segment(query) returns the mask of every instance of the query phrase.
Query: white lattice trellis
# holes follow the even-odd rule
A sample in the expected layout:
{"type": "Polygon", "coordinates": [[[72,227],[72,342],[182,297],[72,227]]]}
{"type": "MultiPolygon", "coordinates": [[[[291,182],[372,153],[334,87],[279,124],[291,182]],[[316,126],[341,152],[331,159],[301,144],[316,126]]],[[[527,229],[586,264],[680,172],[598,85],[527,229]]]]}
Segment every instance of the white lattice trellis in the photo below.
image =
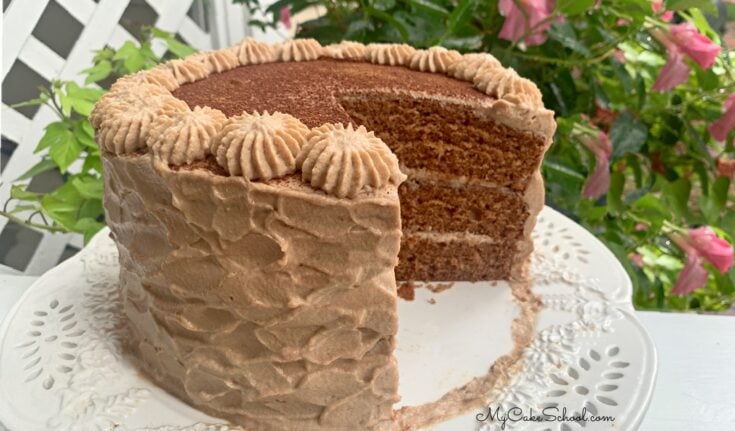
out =
{"type": "MultiPolygon", "coordinates": [[[[14,83],[5,81],[16,62],[20,62],[48,81],[56,79],[81,81],[80,71],[90,66],[95,51],[108,46],[118,49],[125,41],[136,39],[119,23],[130,3],[145,4],[157,14],[154,25],[164,30],[176,33],[185,41],[197,48],[207,50],[231,44],[251,33],[246,26],[247,12],[240,6],[229,0],[13,0],[3,13],[3,33],[2,60],[3,88],[14,83]],[[62,57],[33,34],[50,2],[55,2],[84,27],[66,58],[62,57]],[[192,7],[203,16],[203,9],[208,7],[209,25],[213,30],[209,33],[202,28],[204,23],[195,21],[187,14],[192,7]]],[[[3,170],[0,185],[0,204],[8,199],[12,181],[40,160],[40,156],[32,153],[46,125],[55,119],[53,112],[45,107],[40,108],[31,120],[3,102],[1,122],[2,136],[18,144],[3,170]]],[[[29,274],[39,274],[56,264],[68,244],[81,247],[81,240],[78,235],[58,234],[44,234],[25,270],[29,274]]],[[[7,226],[8,220],[0,216],[0,232],[7,226]]],[[[155,46],[153,50],[160,54],[165,50],[165,46],[155,46]]],[[[271,34],[256,34],[262,39],[273,39],[271,34]]],[[[62,33],[64,28],[53,29],[62,33]]]]}

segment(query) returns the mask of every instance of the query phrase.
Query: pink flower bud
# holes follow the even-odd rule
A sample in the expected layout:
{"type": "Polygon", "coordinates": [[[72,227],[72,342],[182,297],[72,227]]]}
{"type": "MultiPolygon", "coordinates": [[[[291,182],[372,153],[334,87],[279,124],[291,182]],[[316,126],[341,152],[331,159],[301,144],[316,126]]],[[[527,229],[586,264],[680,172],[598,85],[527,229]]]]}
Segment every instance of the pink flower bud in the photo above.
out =
{"type": "Polygon", "coordinates": [[[500,13],[506,18],[499,34],[500,38],[512,41],[517,42],[532,29],[531,33],[527,35],[523,41],[530,46],[543,44],[547,39],[546,31],[551,27],[551,21],[544,22],[554,9],[554,0],[499,0],[498,7],[500,13]]]}
{"type": "Polygon", "coordinates": [[[689,242],[699,255],[708,261],[721,273],[727,272],[733,265],[734,255],[732,245],[723,239],[719,238],[709,226],[705,226],[698,228],[689,230],[689,242]]]}
{"type": "Polygon", "coordinates": [[[708,278],[708,272],[703,266],[700,257],[695,253],[687,254],[687,261],[678,278],[672,291],[672,294],[679,295],[685,295],[705,286],[708,278]]]}
{"type": "Polygon", "coordinates": [[[595,168],[583,190],[583,196],[589,198],[595,198],[606,194],[609,188],[610,178],[610,158],[612,154],[612,145],[607,134],[600,131],[596,138],[591,136],[586,136],[582,139],[582,143],[595,155],[595,168]]]}
{"type": "Polygon", "coordinates": [[[672,46],[669,50],[666,64],[664,66],[661,70],[657,79],[651,88],[655,91],[663,92],[670,90],[687,81],[689,74],[691,70],[684,60],[683,54],[676,48],[672,46]]]}
{"type": "Polygon", "coordinates": [[[670,26],[669,35],[671,40],[676,46],[704,69],[709,69],[714,63],[720,52],[721,48],[699,32],[693,24],[689,22],[685,22],[678,24],[674,24],[670,26]]]}
{"type": "Polygon", "coordinates": [[[717,163],[717,173],[719,176],[723,176],[732,180],[735,180],[735,159],[718,158],[717,163]]]}
{"type": "Polygon", "coordinates": [[[724,106],[725,110],[723,114],[720,118],[710,125],[708,130],[713,138],[719,141],[724,141],[727,137],[729,131],[735,128],[735,92],[726,99],[724,106]]]}
{"type": "Polygon", "coordinates": [[[290,10],[290,6],[286,6],[282,8],[281,7],[279,14],[279,20],[284,26],[289,31],[292,27],[291,14],[290,10]]]}

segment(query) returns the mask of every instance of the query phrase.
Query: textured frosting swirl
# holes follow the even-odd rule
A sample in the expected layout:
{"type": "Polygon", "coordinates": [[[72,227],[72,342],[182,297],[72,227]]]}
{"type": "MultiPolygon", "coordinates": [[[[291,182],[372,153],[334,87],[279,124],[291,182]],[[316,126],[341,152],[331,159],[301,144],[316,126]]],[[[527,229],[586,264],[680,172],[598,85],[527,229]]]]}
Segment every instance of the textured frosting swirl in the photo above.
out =
{"type": "Polygon", "coordinates": [[[240,65],[261,64],[274,62],[276,58],[275,53],[276,55],[275,49],[270,45],[265,43],[259,42],[252,38],[248,37],[235,46],[233,48],[238,59],[240,65]]]}
{"type": "Polygon", "coordinates": [[[225,49],[221,50],[195,54],[186,58],[193,60],[198,61],[205,65],[209,73],[220,73],[238,67],[240,64],[236,54],[232,50],[225,49]]]}
{"type": "Polygon", "coordinates": [[[511,68],[500,68],[491,66],[487,66],[482,68],[477,72],[473,82],[478,89],[495,98],[507,100],[514,103],[528,104],[534,106],[542,106],[542,99],[541,94],[536,85],[531,81],[521,77],[511,68]]]}
{"type": "Polygon", "coordinates": [[[131,85],[136,86],[142,83],[151,84],[159,86],[170,92],[179,88],[179,83],[169,69],[161,66],[158,66],[146,71],[141,71],[130,75],[124,76],[119,79],[112,85],[111,90],[131,85]]]}
{"type": "Polygon", "coordinates": [[[366,46],[362,43],[350,41],[343,41],[336,44],[332,44],[325,47],[326,56],[334,59],[355,60],[364,60],[366,53],[366,46]]]}
{"type": "Polygon", "coordinates": [[[197,160],[203,160],[209,152],[211,141],[217,134],[226,120],[226,116],[221,111],[207,107],[202,108],[198,106],[191,110],[185,110],[159,116],[153,120],[146,142],[148,147],[153,150],[154,157],[168,165],[178,165],[189,164],[197,160]]]}
{"type": "Polygon", "coordinates": [[[383,141],[363,126],[356,129],[350,123],[346,128],[339,122],[338,124],[326,124],[312,130],[308,137],[308,141],[297,158],[296,165],[301,169],[303,181],[309,183],[314,187],[341,198],[356,196],[359,191],[370,189],[381,189],[390,183],[397,185],[407,178],[400,170],[397,158],[383,141]]]}
{"type": "Polygon", "coordinates": [[[208,77],[210,73],[208,67],[202,62],[190,57],[189,58],[172,60],[164,64],[169,69],[179,84],[180,85],[197,81],[208,77]]]}
{"type": "Polygon", "coordinates": [[[424,50],[417,50],[411,57],[409,64],[410,68],[426,72],[443,73],[447,71],[450,66],[461,59],[462,55],[458,52],[454,50],[450,50],[440,46],[435,46],[424,50]]]}
{"type": "Polygon", "coordinates": [[[410,61],[411,57],[416,50],[412,47],[406,44],[393,44],[371,43],[366,46],[366,56],[367,60],[375,64],[388,65],[394,66],[397,65],[407,65],[410,61]]]}
{"type": "Polygon", "coordinates": [[[170,92],[164,88],[155,84],[150,84],[142,81],[140,77],[132,77],[125,77],[121,78],[112,85],[109,91],[102,96],[97,102],[89,117],[90,122],[94,129],[98,129],[101,125],[104,119],[126,109],[130,103],[136,103],[142,98],[141,89],[150,97],[163,96],[171,96],[170,92]]]}
{"type": "Polygon", "coordinates": [[[315,60],[323,54],[324,48],[314,39],[292,39],[277,45],[277,58],[281,61],[302,61],[315,60]]]}
{"type": "Polygon", "coordinates": [[[143,83],[135,87],[109,92],[96,106],[90,118],[91,123],[97,130],[96,138],[98,143],[103,150],[117,154],[127,154],[146,147],[146,142],[151,124],[156,118],[162,115],[170,115],[177,112],[190,110],[186,103],[174,97],[160,87],[155,85],[143,83]],[[165,94],[155,93],[162,90],[165,94]]]}
{"type": "Polygon", "coordinates": [[[211,151],[215,156],[217,161],[230,175],[246,177],[251,180],[266,180],[281,177],[295,172],[295,164],[298,153],[305,144],[309,129],[300,121],[294,117],[280,112],[259,114],[257,112],[253,114],[245,114],[227,119],[221,131],[213,141],[211,151]]]}
{"type": "Polygon", "coordinates": [[[495,57],[488,53],[470,53],[462,55],[460,59],[448,67],[447,72],[449,75],[455,78],[472,82],[479,70],[486,67],[489,68],[502,68],[501,64],[495,57]]]}

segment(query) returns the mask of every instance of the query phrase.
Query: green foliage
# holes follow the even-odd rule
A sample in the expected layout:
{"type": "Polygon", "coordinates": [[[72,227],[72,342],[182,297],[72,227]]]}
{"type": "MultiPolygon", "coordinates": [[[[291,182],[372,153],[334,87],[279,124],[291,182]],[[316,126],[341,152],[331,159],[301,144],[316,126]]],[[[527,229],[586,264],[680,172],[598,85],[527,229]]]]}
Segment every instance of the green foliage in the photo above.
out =
{"type": "MultiPolygon", "coordinates": [[[[282,7],[290,7],[292,14],[312,6],[322,6],[326,14],[300,24],[296,37],[313,37],[326,44],[346,39],[364,42],[405,42],[422,49],[437,44],[463,51],[487,51],[540,86],[546,106],[555,111],[559,130],[543,164],[548,203],[587,227],[615,253],[634,281],[636,307],[643,308],[689,309],[718,311],[729,308],[735,298],[735,269],[723,275],[711,268],[707,286],[685,297],[669,294],[685,259],[682,251],[668,240],[671,233],[691,227],[710,225],[731,244],[735,238],[735,201],[729,179],[716,176],[716,160],[735,156],[731,136],[725,144],[711,139],[706,127],[721,116],[724,99],[735,90],[732,58],[723,52],[712,69],[705,71],[690,61],[693,70],[687,83],[663,94],[650,89],[666,59],[666,51],[650,34],[651,30],[669,25],[653,13],[649,0],[556,0],[556,10],[543,22],[551,25],[546,43],[533,47],[500,39],[498,35],[505,18],[499,13],[495,0],[279,0],[264,11],[256,0],[235,0],[257,11],[265,12],[269,19],[255,24],[265,27],[275,27],[282,7]],[[609,193],[597,199],[585,198],[582,192],[595,165],[595,158],[579,139],[598,130],[608,133],[613,147],[609,193]]],[[[677,11],[678,19],[686,19],[717,44],[721,37],[710,27],[704,13],[718,13],[710,0],[666,0],[666,9],[677,11]]]]}
{"type": "Polygon", "coordinates": [[[106,48],[96,53],[93,66],[83,71],[85,85],[81,86],[75,81],[53,81],[48,88],[41,88],[39,97],[18,105],[46,105],[58,115],[58,120],[47,125],[44,132],[35,149],[35,153],[42,153],[42,159],[17,179],[11,190],[11,200],[20,201],[11,208],[8,202],[0,214],[19,222],[55,232],[75,232],[83,234],[86,242],[104,226],[102,171],[99,149],[94,139],[94,131],[88,119],[95,103],[105,92],[103,86],[121,76],[149,68],[161,62],[163,58],[184,56],[194,52],[192,48],[178,41],[172,34],[156,29],[148,29],[144,40],[140,43],[127,41],[117,50],[106,48]],[[27,181],[38,175],[55,169],[63,174],[64,184],[46,193],[37,193],[27,190],[27,181]],[[167,51],[162,58],[152,51],[152,43],[157,40],[166,45],[167,51]]]}

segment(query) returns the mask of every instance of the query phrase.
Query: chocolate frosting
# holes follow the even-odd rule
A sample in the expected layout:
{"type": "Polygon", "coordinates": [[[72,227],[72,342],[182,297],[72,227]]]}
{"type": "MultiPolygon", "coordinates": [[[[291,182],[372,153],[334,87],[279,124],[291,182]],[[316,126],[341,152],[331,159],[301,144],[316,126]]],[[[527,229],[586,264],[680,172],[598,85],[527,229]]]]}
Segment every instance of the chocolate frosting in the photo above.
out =
{"type": "MultiPolygon", "coordinates": [[[[343,172],[337,181],[302,181],[289,165],[262,183],[255,177],[227,176],[210,155],[213,131],[221,126],[172,128],[171,139],[159,142],[155,155],[140,153],[156,116],[186,110],[175,102],[222,111],[227,117],[281,110],[315,129],[327,123],[355,124],[340,103],[341,98],[389,93],[473,107],[480,116],[539,136],[548,144],[554,131],[553,114],[542,106],[538,88],[488,57],[471,57],[437,47],[422,52],[399,44],[341,44],[325,49],[313,40],[296,40],[272,47],[250,41],[226,50],[170,62],[162,69],[119,83],[98,105],[92,118],[103,151],[107,216],[120,251],[121,281],[132,332],[127,344],[142,368],[168,390],[209,413],[236,421],[253,430],[376,430],[411,429],[438,421],[484,402],[489,391],[510,370],[529,334],[536,308],[525,282],[513,287],[517,298],[527,300],[513,329],[516,347],[486,374],[430,404],[391,411],[397,399],[397,370],[393,354],[397,326],[395,268],[401,235],[397,186],[404,177],[396,168],[385,170],[391,178],[362,188],[362,164],[351,164],[351,172],[320,165],[325,171],[343,172]],[[160,106],[141,106],[141,91],[134,95],[137,84],[148,86],[160,106]]],[[[543,201],[543,184],[539,173],[526,185],[523,196],[529,210],[520,247],[520,258],[531,253],[530,231],[543,201]]],[[[318,158],[335,158],[334,153],[321,151],[318,158]]]]}
{"type": "Polygon", "coordinates": [[[290,177],[267,184],[213,174],[209,169],[183,169],[175,171],[161,164],[152,164],[148,154],[119,156],[103,155],[106,191],[105,206],[110,226],[120,252],[120,277],[131,331],[126,343],[141,367],[166,389],[208,413],[235,421],[250,430],[361,430],[390,429],[393,425],[391,405],[397,401],[398,374],[393,352],[397,330],[395,268],[401,235],[398,197],[395,185],[377,192],[364,192],[353,199],[340,199],[316,192],[290,177]]]}

